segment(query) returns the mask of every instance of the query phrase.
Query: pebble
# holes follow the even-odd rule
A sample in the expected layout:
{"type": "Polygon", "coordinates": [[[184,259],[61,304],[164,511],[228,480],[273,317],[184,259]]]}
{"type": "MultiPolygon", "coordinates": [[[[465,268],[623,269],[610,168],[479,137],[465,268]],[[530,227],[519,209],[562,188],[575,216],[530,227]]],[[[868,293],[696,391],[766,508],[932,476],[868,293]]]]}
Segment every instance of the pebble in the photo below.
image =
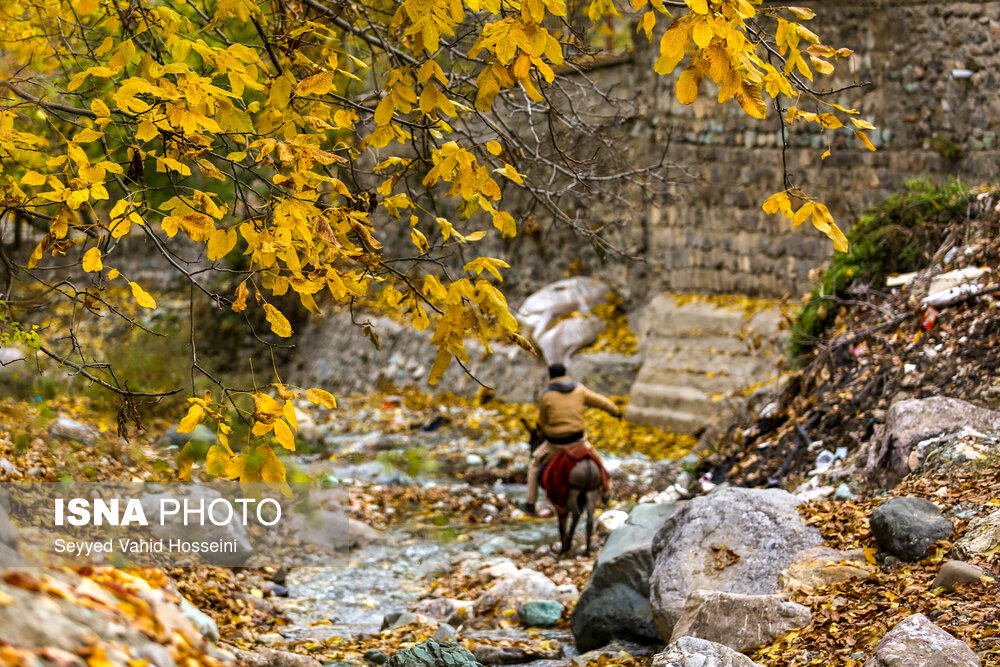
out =
{"type": "Polygon", "coordinates": [[[366,661],[375,664],[380,665],[385,664],[388,660],[388,656],[384,653],[375,649],[369,649],[363,656],[366,661]]]}
{"type": "Polygon", "coordinates": [[[433,635],[433,639],[437,641],[457,641],[457,632],[454,627],[447,623],[441,623],[438,627],[433,635]]]}
{"type": "Polygon", "coordinates": [[[943,563],[934,581],[930,586],[931,590],[942,586],[948,592],[953,591],[956,584],[977,582],[986,573],[984,569],[975,565],[961,561],[950,560],[943,563]]]}
{"type": "Polygon", "coordinates": [[[841,483],[836,489],[834,493],[834,499],[840,501],[847,501],[856,498],[856,495],[846,483],[841,483]]]}

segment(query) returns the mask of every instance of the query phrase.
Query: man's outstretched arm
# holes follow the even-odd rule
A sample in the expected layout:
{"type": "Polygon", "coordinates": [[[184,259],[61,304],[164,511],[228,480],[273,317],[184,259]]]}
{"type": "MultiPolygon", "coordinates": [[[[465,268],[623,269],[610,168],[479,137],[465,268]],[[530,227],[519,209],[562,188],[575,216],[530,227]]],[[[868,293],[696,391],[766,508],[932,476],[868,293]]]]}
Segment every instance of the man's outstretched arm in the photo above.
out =
{"type": "Polygon", "coordinates": [[[608,398],[600,394],[583,387],[584,395],[584,401],[586,406],[600,409],[616,417],[621,417],[621,413],[617,406],[608,398]]]}

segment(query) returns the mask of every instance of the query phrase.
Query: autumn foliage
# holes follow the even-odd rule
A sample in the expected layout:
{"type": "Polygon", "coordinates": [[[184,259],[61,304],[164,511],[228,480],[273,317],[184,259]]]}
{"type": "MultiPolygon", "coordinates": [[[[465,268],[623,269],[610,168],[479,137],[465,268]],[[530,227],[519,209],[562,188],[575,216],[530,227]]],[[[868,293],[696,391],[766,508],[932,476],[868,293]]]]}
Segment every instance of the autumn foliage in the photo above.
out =
{"type": "MultiPolygon", "coordinates": [[[[600,54],[587,49],[587,27],[621,19],[624,8],[608,0],[568,6],[564,0],[399,0],[334,4],[320,0],[151,2],[13,0],[0,7],[0,38],[4,45],[0,86],[0,178],[5,220],[26,221],[44,234],[21,268],[33,279],[44,282],[48,272],[68,263],[91,275],[89,284],[60,285],[57,293],[77,303],[105,302],[108,286],[122,285],[141,308],[156,309],[155,288],[124,274],[119,241],[130,235],[144,237],[202,295],[238,313],[258,308],[278,340],[294,333],[278,299],[291,294],[310,312],[321,314],[319,295],[342,304],[363,300],[406,319],[417,330],[431,328],[439,353],[429,376],[436,383],[452,361],[469,362],[465,339],[475,336],[485,346],[506,338],[527,346],[499,288],[507,263],[475,251],[488,233],[510,238],[518,232],[518,219],[501,205],[505,188],[531,185],[516,138],[497,123],[504,99],[523,98],[542,105],[559,78],[600,54]],[[215,268],[237,273],[235,292],[217,294],[208,279],[173,260],[177,241],[197,244],[215,268]],[[388,229],[407,229],[412,252],[394,257],[384,247],[388,229]],[[449,253],[467,258],[453,272],[439,261],[449,253]],[[222,262],[242,257],[234,270],[222,262]]],[[[809,87],[815,76],[827,75],[851,51],[827,46],[803,24],[814,16],[809,9],[764,5],[761,0],[687,0],[687,8],[669,8],[661,0],[633,0],[634,29],[660,41],[655,71],[666,76],[682,65],[676,88],[677,99],[689,105],[714,81],[720,103],[735,99],[747,114],[763,119],[772,105],[783,124],[809,122],[833,131],[850,121],[867,147],[868,121],[809,87]]],[[[208,455],[209,471],[230,478],[283,484],[285,472],[271,445],[294,450],[295,415],[290,401],[300,395],[332,408],[330,393],[276,385],[240,392],[220,384],[217,393],[191,397],[180,431],[213,421],[221,441],[208,455]],[[230,421],[241,416],[251,424],[249,443],[229,443],[230,421]],[[232,397],[248,394],[254,407],[239,409],[232,397]]],[[[845,240],[825,207],[788,182],[785,190],[764,202],[764,211],[782,213],[798,224],[809,219],[843,251],[845,240]]],[[[41,340],[37,348],[125,397],[140,395],[87,356],[74,362],[41,340]]],[[[193,373],[209,373],[192,360],[193,373]]]]}

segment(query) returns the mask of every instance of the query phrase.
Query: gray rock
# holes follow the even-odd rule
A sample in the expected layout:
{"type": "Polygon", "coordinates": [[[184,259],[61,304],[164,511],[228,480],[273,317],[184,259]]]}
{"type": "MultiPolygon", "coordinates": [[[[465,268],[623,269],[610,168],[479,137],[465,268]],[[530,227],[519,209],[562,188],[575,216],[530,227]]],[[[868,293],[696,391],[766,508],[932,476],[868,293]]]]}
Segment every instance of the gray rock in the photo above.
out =
{"type": "Polygon", "coordinates": [[[85,445],[92,446],[96,443],[101,434],[90,427],[75,420],[64,417],[58,417],[49,424],[48,431],[51,437],[77,442],[85,445]]]}
{"type": "Polygon", "coordinates": [[[480,546],[480,551],[485,554],[490,555],[495,554],[500,551],[507,550],[518,550],[518,544],[506,536],[501,535],[492,538],[480,546]]]}
{"type": "Polygon", "coordinates": [[[447,623],[441,623],[435,631],[432,638],[436,641],[440,642],[443,641],[450,641],[454,642],[457,641],[457,632],[454,627],[447,623]]]}
{"type": "Polygon", "coordinates": [[[938,541],[946,539],[951,535],[953,528],[951,521],[942,516],[940,510],[928,500],[909,496],[891,498],[874,510],[870,518],[871,531],[882,548],[892,554],[905,561],[918,561],[928,556],[928,549],[938,541]]]}
{"type": "Polygon", "coordinates": [[[518,615],[522,623],[528,627],[551,627],[561,618],[565,608],[563,604],[554,600],[533,600],[522,603],[518,608],[518,615]]]}
{"type": "Polygon", "coordinates": [[[555,660],[562,656],[562,646],[554,640],[549,640],[547,647],[530,645],[512,646],[498,646],[486,644],[477,644],[474,649],[476,659],[486,665],[509,665],[529,663],[534,661],[555,660]]]}
{"type": "Polygon", "coordinates": [[[957,558],[964,559],[980,556],[997,548],[1000,544],[1000,509],[988,515],[974,519],[969,523],[964,534],[955,542],[952,552],[957,558]]]}
{"type": "Polygon", "coordinates": [[[865,663],[865,667],[977,667],[981,665],[979,658],[967,645],[933,623],[924,614],[915,614],[903,620],[884,636],[876,648],[875,652],[865,663]]]}
{"type": "Polygon", "coordinates": [[[164,645],[151,643],[138,647],[133,650],[134,655],[138,658],[146,660],[155,667],[175,667],[176,663],[169,651],[164,645]]]}
{"type": "Polygon", "coordinates": [[[942,586],[948,592],[953,591],[956,584],[977,582],[987,573],[984,569],[978,566],[960,561],[950,560],[943,563],[935,579],[929,588],[932,590],[942,586]]]}
{"type": "Polygon", "coordinates": [[[896,402],[889,409],[884,426],[879,429],[869,448],[865,470],[871,482],[887,488],[893,487],[910,471],[909,458],[912,451],[919,442],[941,434],[959,430],[966,427],[985,432],[1000,430],[1000,412],[984,409],[961,400],[944,397],[931,397],[922,399],[909,399],[896,402]]]}
{"type": "Polygon", "coordinates": [[[706,640],[693,637],[682,637],[668,646],[665,650],[655,656],[650,667],[762,667],[749,658],[725,646],[706,640]]]}
{"type": "Polygon", "coordinates": [[[682,613],[674,627],[671,640],[675,641],[687,635],[719,643],[738,651],[743,651],[759,645],[766,644],[794,629],[804,627],[811,622],[812,615],[808,608],[800,604],[783,600],[779,595],[747,595],[717,591],[705,591],[697,590],[689,596],[682,613]]]}
{"type": "Polygon", "coordinates": [[[376,649],[368,649],[363,656],[366,661],[378,665],[384,665],[390,657],[376,649]]]}
{"type": "Polygon", "coordinates": [[[219,641],[219,630],[216,621],[197,608],[184,597],[180,595],[180,609],[185,618],[206,638],[213,642],[219,641]]]}
{"type": "Polygon", "coordinates": [[[20,470],[12,463],[6,458],[0,458],[0,472],[10,476],[16,477],[21,475],[20,470]]]}
{"type": "Polygon", "coordinates": [[[607,535],[625,523],[628,518],[628,513],[618,510],[608,510],[601,513],[596,522],[596,532],[600,535],[607,535]]]}
{"type": "Polygon", "coordinates": [[[642,356],[638,354],[629,356],[606,352],[588,353],[584,352],[571,358],[567,367],[570,375],[594,391],[607,395],[616,396],[628,395],[642,365],[642,356]]]}
{"type": "Polygon", "coordinates": [[[199,424],[189,433],[178,433],[176,425],[172,427],[162,435],[158,442],[159,447],[175,447],[179,449],[183,448],[188,442],[192,442],[196,445],[206,449],[217,443],[217,436],[215,432],[203,424],[199,424]]]}
{"type": "Polygon", "coordinates": [[[307,513],[297,513],[291,520],[290,525],[298,534],[301,540],[332,551],[343,552],[354,547],[361,547],[371,543],[380,541],[385,538],[380,532],[358,520],[349,517],[342,512],[315,509],[307,513]]]}
{"type": "Polygon", "coordinates": [[[474,607],[475,613],[479,615],[495,610],[517,609],[521,604],[529,600],[556,600],[562,602],[569,602],[577,597],[575,588],[569,587],[573,590],[563,590],[542,573],[525,568],[508,574],[496,580],[477,600],[474,607]]]}
{"type": "Polygon", "coordinates": [[[432,639],[420,643],[412,647],[398,651],[391,656],[385,664],[389,667],[479,667],[480,665],[475,656],[467,649],[453,642],[447,641],[437,641],[432,639]]]}
{"type": "Polygon", "coordinates": [[[421,618],[417,613],[405,612],[391,612],[383,616],[381,627],[382,631],[393,629],[403,626],[421,622],[421,618]]]}
{"type": "Polygon", "coordinates": [[[599,648],[616,638],[646,644],[660,642],[649,601],[649,578],[654,564],[650,548],[655,532],[677,509],[677,504],[640,504],[633,509],[624,524],[611,532],[595,562],[590,579],[572,613],[571,626],[578,650],[584,652],[599,648]]]}
{"type": "Polygon", "coordinates": [[[6,509],[0,506],[0,543],[16,551],[19,539],[16,527],[11,523],[6,509]]]}
{"type": "Polygon", "coordinates": [[[855,579],[865,579],[873,574],[863,561],[848,558],[848,554],[823,546],[803,550],[796,555],[794,560],[779,576],[779,585],[783,591],[800,591],[811,593],[824,586],[849,581],[855,579]],[[845,564],[840,561],[850,561],[845,564]]]}
{"type": "Polygon", "coordinates": [[[806,548],[819,545],[823,540],[817,530],[805,524],[796,509],[801,500],[786,491],[736,488],[723,488],[709,495],[692,499],[667,520],[655,535],[651,548],[654,564],[650,582],[650,603],[657,628],[664,639],[669,638],[691,592],[698,589],[757,595],[777,593],[779,573],[793,561],[797,553],[806,548]]]}
{"type": "Polygon", "coordinates": [[[223,496],[218,491],[205,485],[191,484],[182,489],[178,488],[170,493],[150,493],[142,495],[139,499],[153,534],[162,539],[172,539],[216,541],[217,540],[235,540],[235,551],[231,553],[216,553],[206,552],[197,556],[203,557],[207,564],[235,567],[242,566],[253,553],[253,548],[246,529],[240,522],[234,521],[222,526],[217,526],[210,522],[200,525],[184,525],[179,521],[166,521],[161,526],[160,513],[163,499],[170,498],[196,504],[202,501],[207,505],[212,501],[223,496]]]}
{"type": "Polygon", "coordinates": [[[469,621],[474,616],[473,609],[475,602],[448,598],[434,598],[420,601],[414,606],[413,611],[419,614],[447,622],[460,625],[469,621]]]}
{"type": "Polygon", "coordinates": [[[310,656],[263,647],[256,647],[251,651],[234,648],[233,650],[241,666],[246,667],[321,667],[321,663],[310,656]]]}
{"type": "Polygon", "coordinates": [[[841,483],[836,489],[834,493],[834,499],[840,501],[847,501],[856,498],[856,495],[846,483],[841,483]]]}

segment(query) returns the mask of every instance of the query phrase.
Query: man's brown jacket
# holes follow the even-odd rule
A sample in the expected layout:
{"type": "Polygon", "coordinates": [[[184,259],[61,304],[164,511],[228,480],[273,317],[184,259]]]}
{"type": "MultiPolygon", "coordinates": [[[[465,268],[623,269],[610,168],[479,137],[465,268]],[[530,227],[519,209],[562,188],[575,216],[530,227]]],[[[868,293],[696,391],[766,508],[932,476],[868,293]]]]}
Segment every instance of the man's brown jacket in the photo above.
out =
{"type": "Polygon", "coordinates": [[[606,397],[590,390],[564,376],[552,379],[548,387],[543,391],[538,400],[539,416],[539,425],[545,435],[550,438],[560,439],[575,434],[582,434],[584,430],[584,407],[593,407],[603,410],[616,417],[620,416],[620,412],[613,402],[606,397]]]}

